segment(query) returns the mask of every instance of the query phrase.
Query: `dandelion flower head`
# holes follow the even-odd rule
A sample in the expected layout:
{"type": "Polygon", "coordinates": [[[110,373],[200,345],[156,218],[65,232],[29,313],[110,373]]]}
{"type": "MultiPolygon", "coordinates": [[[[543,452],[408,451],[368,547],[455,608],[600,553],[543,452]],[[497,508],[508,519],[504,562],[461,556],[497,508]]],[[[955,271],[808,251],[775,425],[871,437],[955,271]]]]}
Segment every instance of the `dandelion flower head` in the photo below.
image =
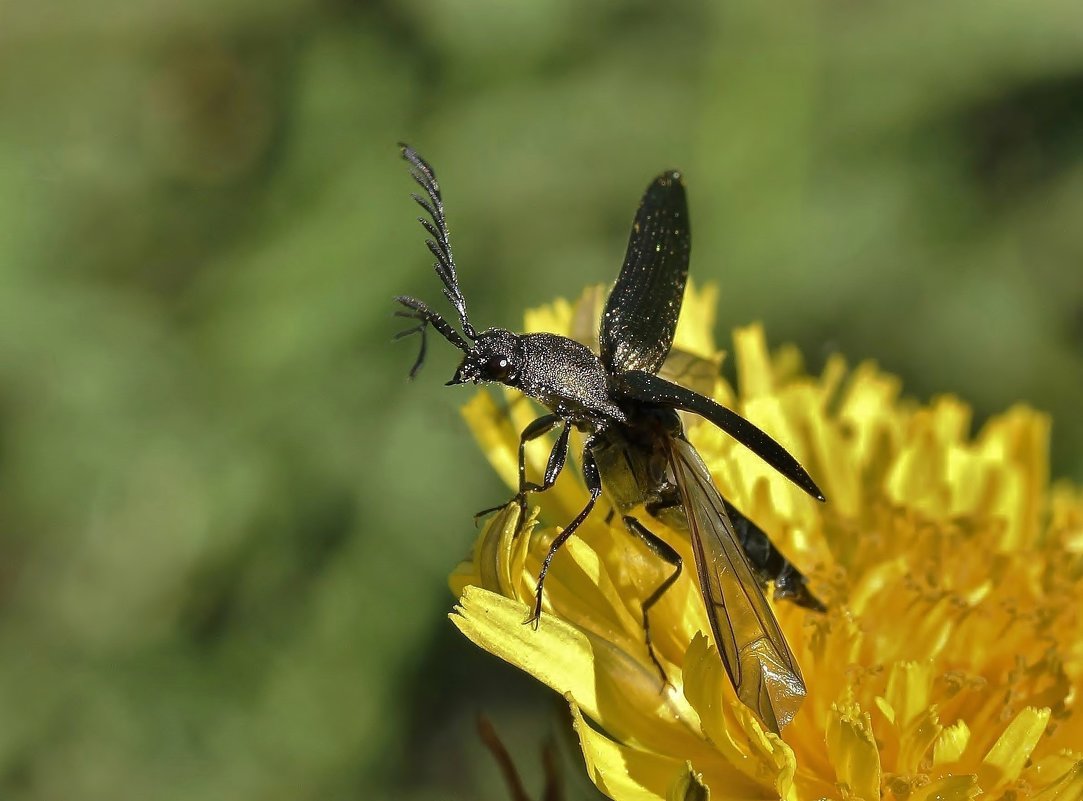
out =
{"type": "MultiPolygon", "coordinates": [[[[581,478],[568,469],[553,488],[530,499],[540,507],[517,538],[514,504],[491,518],[450,583],[460,600],[451,620],[474,642],[562,693],[569,703],[588,773],[599,789],[613,799],[880,799],[961,801],[979,797],[1065,801],[1083,796],[1083,494],[1078,487],[1048,481],[1048,417],[1020,405],[992,418],[972,437],[970,408],[947,395],[924,405],[903,399],[900,380],[867,363],[850,370],[841,357],[832,357],[818,375],[807,374],[794,347],[769,352],[760,326],[734,331],[735,388],[712,371],[707,391],[783,443],[813,475],[830,501],[818,505],[717,429],[693,417],[686,420],[686,435],[702,455],[723,495],[771,536],[774,543],[807,575],[830,611],[821,615],[781,601],[773,607],[802,670],[809,693],[793,722],[776,737],[737,701],[708,632],[694,570],[686,570],[650,613],[654,644],[669,682],[663,688],[645,645],[640,605],[668,570],[600,504],[552,562],[539,630],[524,625],[547,546],[587,500],[581,478]]],[[[539,410],[508,389],[502,403],[483,390],[464,408],[464,416],[493,467],[515,488],[519,433],[539,410]]],[[[717,368],[723,357],[713,343],[715,291],[688,288],[674,346],[717,368]]],[[[576,306],[562,301],[527,314],[527,328],[581,336],[595,323],[601,295],[593,289],[576,306]]],[[[528,475],[542,474],[549,447],[543,441],[527,447],[528,475]]],[[[651,525],[692,564],[687,537],[651,520],[651,525]]]]}

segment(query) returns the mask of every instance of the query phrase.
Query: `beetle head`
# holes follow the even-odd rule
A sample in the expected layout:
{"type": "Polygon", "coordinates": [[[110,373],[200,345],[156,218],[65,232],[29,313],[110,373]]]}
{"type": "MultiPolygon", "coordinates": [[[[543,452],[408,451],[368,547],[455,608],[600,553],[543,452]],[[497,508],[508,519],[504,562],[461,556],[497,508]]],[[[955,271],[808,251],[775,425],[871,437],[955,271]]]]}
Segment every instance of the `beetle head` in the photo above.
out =
{"type": "Polygon", "coordinates": [[[515,386],[524,361],[523,347],[520,337],[509,331],[502,329],[489,329],[478,334],[448,385],[467,383],[494,382],[515,386]]]}

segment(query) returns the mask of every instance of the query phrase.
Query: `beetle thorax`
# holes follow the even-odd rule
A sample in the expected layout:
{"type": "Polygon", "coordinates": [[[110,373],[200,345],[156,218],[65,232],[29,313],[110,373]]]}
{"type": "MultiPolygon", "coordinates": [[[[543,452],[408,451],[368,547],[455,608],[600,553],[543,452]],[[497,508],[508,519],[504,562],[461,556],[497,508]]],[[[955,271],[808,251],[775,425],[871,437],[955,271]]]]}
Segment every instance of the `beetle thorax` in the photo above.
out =
{"type": "Polygon", "coordinates": [[[575,340],[547,333],[521,335],[521,340],[525,357],[518,385],[523,392],[537,399],[557,414],[578,423],[598,424],[613,420],[624,422],[624,413],[612,400],[609,393],[607,374],[599,358],[588,348],[575,340]]]}

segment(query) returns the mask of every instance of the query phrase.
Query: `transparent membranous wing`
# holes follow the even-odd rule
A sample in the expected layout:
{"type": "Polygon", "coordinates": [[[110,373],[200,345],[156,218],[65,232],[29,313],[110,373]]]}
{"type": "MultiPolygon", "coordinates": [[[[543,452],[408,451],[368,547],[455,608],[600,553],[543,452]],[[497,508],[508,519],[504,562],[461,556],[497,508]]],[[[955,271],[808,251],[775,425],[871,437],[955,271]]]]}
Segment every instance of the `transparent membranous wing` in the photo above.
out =
{"type": "Polygon", "coordinates": [[[776,733],[791,721],[802,703],[806,690],[797,662],[760,587],[760,582],[748,562],[727,515],[724,503],[714,486],[708,471],[695,449],[683,439],[669,439],[669,462],[685,509],[702,594],[716,646],[740,700],[757,713],[765,725],[776,733]]]}

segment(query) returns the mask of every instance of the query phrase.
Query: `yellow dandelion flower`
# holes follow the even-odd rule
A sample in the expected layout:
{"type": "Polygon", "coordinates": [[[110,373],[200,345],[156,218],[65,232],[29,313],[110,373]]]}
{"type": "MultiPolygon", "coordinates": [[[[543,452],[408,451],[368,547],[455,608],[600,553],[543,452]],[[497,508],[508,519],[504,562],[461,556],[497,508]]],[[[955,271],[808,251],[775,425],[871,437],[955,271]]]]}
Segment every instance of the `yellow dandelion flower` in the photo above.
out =
{"type": "MultiPolygon", "coordinates": [[[[654,645],[669,681],[663,689],[644,642],[640,604],[670,571],[600,506],[552,561],[539,630],[524,625],[547,544],[585,503],[585,487],[569,476],[533,499],[541,509],[517,538],[514,504],[492,517],[450,582],[460,599],[451,619],[469,639],[563,694],[570,705],[588,774],[611,799],[853,799],[962,800],[981,796],[1066,801],[1083,796],[1083,491],[1067,484],[1048,485],[1048,418],[1021,405],[991,420],[972,439],[968,406],[947,396],[923,405],[900,399],[900,382],[868,363],[850,371],[839,357],[830,359],[820,376],[805,375],[793,347],[769,354],[762,329],[752,325],[733,334],[738,388],[715,377],[712,395],[780,440],[816,477],[830,502],[817,504],[711,425],[689,418],[687,433],[725,496],[767,532],[784,553],[809,576],[830,610],[822,615],[782,602],[773,606],[809,687],[806,702],[780,737],[771,733],[737,700],[713,644],[693,571],[686,570],[651,612],[654,645]]],[[[482,391],[464,409],[466,419],[497,472],[514,488],[519,431],[538,413],[531,403],[508,391],[504,405],[482,391]]],[[[674,347],[720,363],[712,338],[714,292],[688,289],[674,347]]],[[[596,291],[575,307],[563,301],[527,315],[527,329],[580,334],[599,306],[596,291]]],[[[652,521],[664,538],[692,564],[687,537],[652,521]]],[[[527,449],[529,470],[541,473],[549,450],[541,443],[527,449]]]]}

